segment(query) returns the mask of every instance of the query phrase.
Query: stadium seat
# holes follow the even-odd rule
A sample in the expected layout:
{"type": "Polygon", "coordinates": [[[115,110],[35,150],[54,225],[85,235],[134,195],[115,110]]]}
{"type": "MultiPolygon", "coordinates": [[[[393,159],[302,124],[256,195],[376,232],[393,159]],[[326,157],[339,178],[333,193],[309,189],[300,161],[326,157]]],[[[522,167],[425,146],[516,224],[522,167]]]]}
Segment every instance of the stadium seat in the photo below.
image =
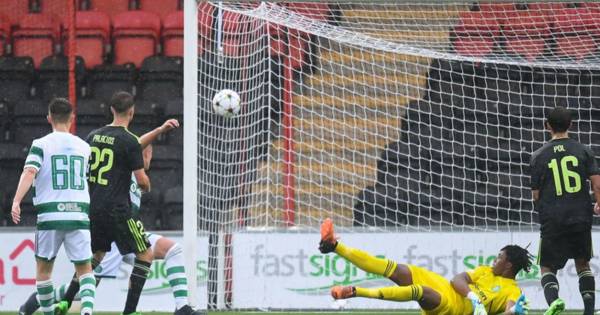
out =
{"type": "Polygon", "coordinates": [[[27,14],[20,20],[18,28],[13,34],[13,52],[15,56],[31,56],[34,62],[36,70],[41,63],[42,59],[53,54],[60,35],[60,24],[53,17],[42,14],[27,14]]]}
{"type": "Polygon", "coordinates": [[[154,102],[164,107],[170,100],[183,97],[183,59],[179,57],[171,57],[153,56],[145,59],[139,71],[139,78],[137,91],[138,97],[142,100],[154,102]]]}
{"type": "Polygon", "coordinates": [[[164,192],[163,199],[163,206],[164,210],[162,211],[163,217],[163,223],[162,228],[169,230],[182,230],[183,224],[183,186],[178,186],[169,189],[164,192]]]}
{"type": "Polygon", "coordinates": [[[550,28],[546,21],[544,16],[533,14],[527,11],[516,11],[507,18],[504,25],[504,34],[506,38],[505,49],[508,54],[523,58],[527,61],[533,61],[542,56],[546,46],[546,39],[550,34],[550,28]]]}
{"type": "Polygon", "coordinates": [[[140,67],[144,59],[148,57],[156,54],[159,43],[161,25],[159,17],[153,13],[141,11],[130,11],[121,13],[114,17],[113,25],[114,59],[114,63],[118,65],[129,63],[134,63],[136,67],[140,67]]]}
{"type": "Polygon", "coordinates": [[[164,18],[162,35],[163,53],[165,56],[174,57],[183,57],[183,28],[184,20],[182,11],[177,11],[168,15],[164,18]]]}
{"type": "Polygon", "coordinates": [[[500,26],[492,13],[486,12],[463,12],[460,16],[459,24],[453,29],[456,36],[453,43],[454,48],[458,53],[464,56],[478,57],[482,57],[491,53],[494,48],[494,38],[500,34],[500,26]]]}
{"type": "Polygon", "coordinates": [[[12,26],[17,26],[21,18],[29,13],[29,1],[17,0],[2,0],[0,3],[0,15],[12,26]]]}
{"type": "Polygon", "coordinates": [[[500,25],[504,25],[507,18],[514,13],[517,9],[513,3],[479,3],[478,7],[481,12],[485,14],[492,14],[496,19],[500,25]]]}
{"type": "Polygon", "coordinates": [[[213,43],[212,38],[213,17],[214,7],[213,5],[207,2],[202,2],[198,7],[198,22],[199,26],[198,33],[199,37],[198,44],[198,51],[199,55],[203,55],[207,50],[209,50],[213,43]]]}
{"type": "Polygon", "coordinates": [[[554,36],[556,43],[555,53],[559,56],[570,58],[575,61],[579,61],[593,54],[596,50],[597,46],[593,36],[600,34],[598,28],[597,19],[600,13],[593,14],[588,8],[568,8],[555,11],[554,32],[554,36]]]}
{"type": "Polygon", "coordinates": [[[167,145],[153,145],[153,153],[152,168],[155,169],[170,169],[168,170],[178,169],[182,167],[183,148],[179,146],[167,145]]]}
{"type": "Polygon", "coordinates": [[[89,9],[95,11],[102,12],[107,14],[113,19],[118,15],[129,10],[133,6],[134,2],[131,0],[91,0],[91,5],[89,9]]]}
{"type": "MultiPolygon", "coordinates": [[[[86,68],[90,69],[95,67],[104,63],[110,43],[110,29],[111,25],[109,16],[102,12],[94,11],[78,11],[76,14],[76,34],[75,47],[76,55],[82,57],[85,62],[86,68]]],[[[68,30],[71,26],[65,21],[66,30],[63,35],[65,51],[67,55],[70,48],[68,42],[68,30]]]]}
{"type": "MultiPolygon", "coordinates": [[[[63,55],[53,55],[43,59],[38,72],[38,78],[36,86],[37,96],[41,97],[44,102],[47,102],[56,97],[63,97],[67,98],[69,94],[69,85],[68,87],[69,77],[68,58],[63,55]]],[[[75,66],[76,87],[80,87],[82,81],[85,76],[85,65],[83,59],[77,55],[75,66]]],[[[81,96],[81,88],[76,88],[76,92],[78,96],[81,96]]]]}
{"type": "MultiPolygon", "coordinates": [[[[356,196],[354,207],[354,216],[353,225],[364,227],[394,227],[406,224],[410,205],[407,198],[398,198],[395,194],[396,188],[377,184],[374,186],[368,186],[356,196]]],[[[413,192],[412,197],[413,202],[416,201],[417,196],[413,192]]]]}
{"type": "MultiPolygon", "coordinates": [[[[67,18],[69,10],[68,7],[68,1],[60,0],[59,1],[53,0],[42,0],[38,1],[39,5],[39,12],[46,15],[53,16],[59,20],[59,21],[63,21],[67,18]]],[[[36,9],[37,8],[32,8],[34,13],[36,9]]],[[[34,2],[36,1],[31,1],[34,2]]]]}
{"type": "Polygon", "coordinates": [[[0,90],[0,98],[8,100],[10,103],[15,104],[31,97],[31,89],[34,76],[34,69],[32,57],[0,57],[0,84],[3,86],[0,90]]]}
{"type": "Polygon", "coordinates": [[[106,102],[94,99],[84,99],[78,99],[77,106],[77,135],[83,139],[86,139],[87,135],[93,130],[105,125],[111,122],[112,118],[109,107],[106,102]]]}
{"type": "Polygon", "coordinates": [[[139,9],[145,11],[151,12],[156,14],[160,16],[164,20],[169,15],[178,10],[182,10],[182,0],[138,0],[139,4],[139,9]]]}
{"type": "Polygon", "coordinates": [[[89,97],[107,102],[116,91],[125,91],[131,93],[133,93],[136,75],[135,66],[130,63],[123,65],[105,65],[99,66],[93,69],[87,79],[88,91],[89,97]]]}
{"type": "Polygon", "coordinates": [[[285,4],[288,9],[297,13],[299,13],[309,18],[321,21],[327,21],[331,15],[329,5],[325,3],[311,2],[291,2],[285,4]]]}

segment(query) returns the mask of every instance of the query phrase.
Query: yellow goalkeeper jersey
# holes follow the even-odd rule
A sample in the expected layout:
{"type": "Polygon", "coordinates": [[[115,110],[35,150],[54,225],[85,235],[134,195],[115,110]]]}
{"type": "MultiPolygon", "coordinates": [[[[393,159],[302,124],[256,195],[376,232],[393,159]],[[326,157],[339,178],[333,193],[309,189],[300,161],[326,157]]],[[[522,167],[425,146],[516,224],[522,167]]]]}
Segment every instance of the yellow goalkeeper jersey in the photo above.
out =
{"type": "Polygon", "coordinates": [[[494,275],[491,267],[487,266],[480,266],[469,272],[468,273],[473,283],[469,285],[470,289],[478,295],[486,308],[488,314],[499,314],[505,311],[507,301],[514,301],[516,302],[522,293],[515,280],[499,276],[494,275]]]}

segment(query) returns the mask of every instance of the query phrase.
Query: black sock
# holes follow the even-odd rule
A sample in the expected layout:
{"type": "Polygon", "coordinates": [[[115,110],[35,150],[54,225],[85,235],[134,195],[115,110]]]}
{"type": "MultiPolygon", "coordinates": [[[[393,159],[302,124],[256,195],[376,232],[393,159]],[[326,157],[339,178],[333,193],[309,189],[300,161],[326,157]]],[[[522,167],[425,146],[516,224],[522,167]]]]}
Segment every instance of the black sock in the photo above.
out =
{"type": "MultiPolygon", "coordinates": [[[[70,308],[73,301],[80,288],[78,279],[77,274],[74,274],[72,279],[68,287],[62,300],[67,302],[70,308]]],[[[93,270],[101,263],[95,259],[92,258],[92,270],[93,270]]],[[[96,285],[97,287],[100,281],[100,278],[96,277],[96,285]]]]}
{"type": "Polygon", "coordinates": [[[130,276],[129,287],[127,298],[123,314],[130,314],[136,311],[137,305],[144,285],[148,274],[150,270],[151,263],[140,260],[136,258],[134,262],[134,267],[130,276]]]}
{"type": "Polygon", "coordinates": [[[541,282],[544,291],[544,295],[549,306],[554,300],[558,299],[559,286],[557,278],[555,274],[550,272],[542,275],[541,282]]]}
{"type": "Polygon", "coordinates": [[[579,289],[582,296],[583,301],[584,305],[584,315],[590,315],[594,314],[595,300],[595,282],[593,274],[590,270],[585,270],[578,273],[579,281],[579,289]]]}

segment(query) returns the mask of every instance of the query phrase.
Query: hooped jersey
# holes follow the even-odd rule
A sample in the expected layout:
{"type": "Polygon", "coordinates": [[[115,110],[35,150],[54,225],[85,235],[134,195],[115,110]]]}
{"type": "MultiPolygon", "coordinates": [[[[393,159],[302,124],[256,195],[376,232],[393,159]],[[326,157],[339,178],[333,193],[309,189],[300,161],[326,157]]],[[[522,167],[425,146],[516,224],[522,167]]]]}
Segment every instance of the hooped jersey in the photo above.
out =
{"type": "Polygon", "coordinates": [[[31,147],[24,166],[34,168],[38,171],[32,189],[34,206],[37,211],[37,228],[41,230],[56,230],[89,229],[89,223],[88,215],[90,199],[88,190],[87,175],[87,170],[90,153],[90,148],[88,144],[78,137],[66,132],[53,132],[43,137],[34,140],[31,147]]]}

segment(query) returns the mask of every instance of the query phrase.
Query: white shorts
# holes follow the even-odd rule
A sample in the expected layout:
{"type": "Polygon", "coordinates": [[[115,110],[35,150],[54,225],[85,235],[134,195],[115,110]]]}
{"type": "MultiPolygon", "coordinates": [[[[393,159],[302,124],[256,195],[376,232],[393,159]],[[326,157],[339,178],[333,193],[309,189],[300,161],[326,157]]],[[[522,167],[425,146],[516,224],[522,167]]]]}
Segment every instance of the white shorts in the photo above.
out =
{"type": "MultiPolygon", "coordinates": [[[[132,266],[134,265],[135,254],[131,253],[126,255],[121,255],[114,241],[111,245],[111,250],[105,254],[105,255],[99,266],[94,269],[94,272],[97,277],[104,278],[116,278],[120,267],[123,262],[132,266]]],[[[151,245],[151,249],[154,250],[155,243],[164,236],[150,233],[146,233],[146,234],[151,245]]]]}
{"type": "Polygon", "coordinates": [[[55,259],[62,244],[64,244],[66,254],[70,261],[76,264],[90,262],[92,257],[90,230],[80,229],[78,230],[37,230],[35,237],[35,254],[37,258],[50,261],[55,259]]]}

